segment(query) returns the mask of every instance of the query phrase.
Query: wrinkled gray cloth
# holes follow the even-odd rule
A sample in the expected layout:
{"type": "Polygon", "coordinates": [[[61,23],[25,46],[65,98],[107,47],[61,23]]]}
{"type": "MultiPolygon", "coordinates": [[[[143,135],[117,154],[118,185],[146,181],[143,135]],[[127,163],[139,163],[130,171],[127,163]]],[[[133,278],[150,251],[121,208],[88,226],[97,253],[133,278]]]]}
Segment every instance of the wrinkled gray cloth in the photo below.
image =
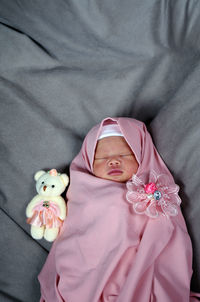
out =
{"type": "Polygon", "coordinates": [[[200,291],[200,205],[199,201],[200,191],[199,183],[200,147],[200,2],[193,0],[188,1],[182,0],[171,1],[111,0],[62,0],[52,1],[0,0],[0,147],[1,169],[0,192],[0,223],[1,227],[0,246],[0,302],[35,302],[39,300],[40,294],[37,276],[41,269],[51,245],[44,240],[38,241],[33,240],[30,235],[30,227],[26,223],[25,208],[36,193],[33,175],[38,170],[55,168],[62,172],[68,172],[69,164],[80,148],[84,137],[90,128],[107,116],[124,116],[133,117],[146,122],[158,150],[180,186],[180,195],[182,199],[182,209],[194,247],[194,257],[192,290],[200,291]]]}

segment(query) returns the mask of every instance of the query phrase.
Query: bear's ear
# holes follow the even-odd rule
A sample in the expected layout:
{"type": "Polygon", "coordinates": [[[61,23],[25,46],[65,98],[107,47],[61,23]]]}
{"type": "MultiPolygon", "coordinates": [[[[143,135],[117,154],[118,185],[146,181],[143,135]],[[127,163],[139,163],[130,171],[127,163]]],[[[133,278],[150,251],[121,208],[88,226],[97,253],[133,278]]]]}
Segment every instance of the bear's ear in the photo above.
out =
{"type": "Polygon", "coordinates": [[[67,186],[69,182],[69,176],[68,178],[67,174],[61,174],[60,176],[65,185],[67,186]]]}
{"type": "Polygon", "coordinates": [[[35,181],[37,181],[40,177],[46,173],[45,171],[41,170],[37,172],[36,172],[34,176],[35,181]]]}

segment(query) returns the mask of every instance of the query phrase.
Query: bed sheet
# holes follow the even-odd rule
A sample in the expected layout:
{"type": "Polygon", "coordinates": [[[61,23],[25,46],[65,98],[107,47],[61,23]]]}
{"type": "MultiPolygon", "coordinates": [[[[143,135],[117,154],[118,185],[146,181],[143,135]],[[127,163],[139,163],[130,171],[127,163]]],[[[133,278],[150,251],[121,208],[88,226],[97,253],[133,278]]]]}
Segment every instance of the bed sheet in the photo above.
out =
{"type": "Polygon", "coordinates": [[[125,116],[140,119],[146,123],[158,150],[180,186],[181,205],[194,248],[193,275],[191,286],[193,290],[200,291],[200,202],[199,170],[200,164],[200,37],[200,2],[193,0],[160,1],[120,0],[67,0],[48,1],[0,0],[0,146],[1,170],[0,193],[0,222],[1,226],[0,247],[0,302],[35,302],[39,300],[40,292],[37,277],[52,245],[43,240],[37,242],[30,237],[30,227],[26,224],[25,209],[28,203],[36,193],[33,175],[38,170],[55,168],[61,172],[68,172],[70,163],[79,150],[84,137],[91,127],[107,116],[125,116]]]}

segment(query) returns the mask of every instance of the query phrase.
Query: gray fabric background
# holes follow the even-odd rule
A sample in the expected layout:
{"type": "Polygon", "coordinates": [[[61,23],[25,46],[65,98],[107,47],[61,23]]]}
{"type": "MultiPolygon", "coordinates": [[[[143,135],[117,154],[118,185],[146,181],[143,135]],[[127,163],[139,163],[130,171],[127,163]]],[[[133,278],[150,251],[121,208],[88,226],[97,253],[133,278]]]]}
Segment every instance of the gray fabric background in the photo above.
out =
{"type": "Polygon", "coordinates": [[[199,197],[200,137],[200,1],[190,0],[161,1],[121,0],[67,0],[46,1],[0,0],[0,149],[1,167],[0,190],[0,302],[37,302],[40,296],[37,276],[41,269],[51,245],[43,240],[35,242],[30,236],[30,229],[25,220],[25,208],[36,193],[33,175],[37,170],[55,168],[62,172],[68,172],[69,163],[79,150],[84,137],[91,127],[107,116],[124,116],[133,117],[146,122],[158,150],[173,174],[181,189],[182,207],[194,249],[194,273],[192,281],[192,289],[200,292],[200,225],[199,221],[200,211],[199,197]]]}

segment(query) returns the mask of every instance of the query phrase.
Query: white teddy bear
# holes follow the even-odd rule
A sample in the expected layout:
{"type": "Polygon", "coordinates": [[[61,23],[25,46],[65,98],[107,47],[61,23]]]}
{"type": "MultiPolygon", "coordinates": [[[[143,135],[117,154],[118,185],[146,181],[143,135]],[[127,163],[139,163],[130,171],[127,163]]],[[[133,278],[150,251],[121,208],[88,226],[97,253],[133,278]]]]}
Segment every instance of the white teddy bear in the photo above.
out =
{"type": "Polygon", "coordinates": [[[47,241],[54,241],[57,236],[65,218],[67,214],[67,209],[65,201],[60,195],[63,193],[69,182],[69,177],[65,174],[59,174],[56,169],[53,169],[48,172],[43,171],[39,171],[33,176],[36,181],[36,189],[38,193],[31,201],[28,205],[26,209],[27,223],[31,224],[31,234],[34,239],[42,239],[43,235],[47,241]]]}

